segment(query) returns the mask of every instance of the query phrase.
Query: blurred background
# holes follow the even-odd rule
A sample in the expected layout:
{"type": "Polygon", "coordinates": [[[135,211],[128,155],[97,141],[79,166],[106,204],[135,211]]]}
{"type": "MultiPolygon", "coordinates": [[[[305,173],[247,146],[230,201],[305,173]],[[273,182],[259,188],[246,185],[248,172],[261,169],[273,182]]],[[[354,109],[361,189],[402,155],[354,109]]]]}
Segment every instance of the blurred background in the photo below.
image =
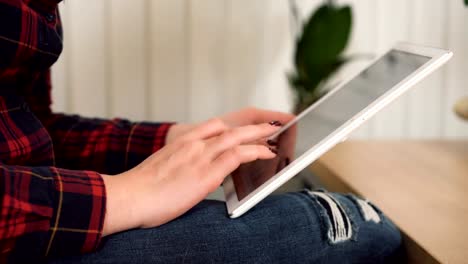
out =
{"type": "MultiPolygon", "coordinates": [[[[253,106],[291,112],[293,100],[285,73],[291,71],[294,44],[291,29],[291,16],[288,1],[258,0],[75,0],[60,4],[64,26],[65,48],[59,62],[53,67],[53,107],[56,111],[78,113],[88,116],[129,118],[133,120],[172,121],[188,122],[201,120],[246,106],[253,106]]],[[[354,1],[334,1],[339,4],[351,4],[353,13],[353,25],[351,38],[345,54],[380,54],[400,40],[450,49],[456,54],[449,63],[354,133],[353,138],[468,138],[468,124],[455,116],[452,110],[454,103],[463,96],[468,95],[468,9],[461,0],[352,0],[354,1]]],[[[305,19],[324,1],[312,0],[297,0],[300,19],[305,19]]],[[[338,74],[338,79],[347,76],[363,66],[355,64],[338,74]]]]}

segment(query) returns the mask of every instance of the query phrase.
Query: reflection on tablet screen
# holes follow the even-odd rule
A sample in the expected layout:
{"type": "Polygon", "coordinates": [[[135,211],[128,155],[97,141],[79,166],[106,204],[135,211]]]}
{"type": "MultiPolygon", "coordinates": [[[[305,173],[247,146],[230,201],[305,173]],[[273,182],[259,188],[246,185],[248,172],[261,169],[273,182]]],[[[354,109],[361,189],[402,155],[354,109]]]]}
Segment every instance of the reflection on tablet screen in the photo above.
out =
{"type": "Polygon", "coordinates": [[[327,137],[357,114],[423,65],[431,58],[395,50],[391,50],[368,68],[324,101],[313,110],[301,118],[296,125],[292,126],[279,135],[278,156],[271,160],[260,160],[241,165],[232,175],[239,202],[286,166],[288,159],[291,163],[294,158],[294,146],[296,150],[296,157],[300,156],[306,151],[327,137]]]}

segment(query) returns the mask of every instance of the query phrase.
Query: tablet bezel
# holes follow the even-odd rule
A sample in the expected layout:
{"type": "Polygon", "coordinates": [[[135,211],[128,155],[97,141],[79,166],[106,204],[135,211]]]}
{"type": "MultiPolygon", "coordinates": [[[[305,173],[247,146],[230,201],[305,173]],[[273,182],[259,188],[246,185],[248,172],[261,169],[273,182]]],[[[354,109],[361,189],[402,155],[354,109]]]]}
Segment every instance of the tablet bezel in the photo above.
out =
{"type": "MultiPolygon", "coordinates": [[[[223,185],[228,213],[231,218],[239,217],[297,174],[306,167],[338,143],[344,141],[348,135],[367,120],[378,112],[436,69],[449,60],[453,54],[451,51],[435,48],[405,43],[399,43],[383,53],[372,61],[369,66],[378,60],[389,51],[394,50],[410,53],[422,56],[430,57],[429,61],[391,88],[383,95],[342,125],[336,130],[300,156],[240,201],[238,200],[231,174],[224,180],[223,185]]],[[[315,103],[302,112],[293,120],[284,126],[277,134],[280,133],[295,123],[303,116],[311,111],[361,73],[368,67],[351,76],[315,103]]]]}

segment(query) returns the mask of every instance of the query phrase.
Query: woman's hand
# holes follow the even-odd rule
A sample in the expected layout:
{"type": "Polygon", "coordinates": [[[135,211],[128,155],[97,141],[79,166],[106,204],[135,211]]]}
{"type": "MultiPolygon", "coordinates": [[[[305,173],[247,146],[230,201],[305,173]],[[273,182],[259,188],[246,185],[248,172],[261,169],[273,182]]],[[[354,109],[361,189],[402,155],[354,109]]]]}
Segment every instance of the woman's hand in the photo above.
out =
{"type": "MultiPolygon", "coordinates": [[[[264,123],[273,120],[279,122],[279,125],[283,125],[294,119],[295,116],[291,114],[280,112],[265,110],[254,108],[247,108],[242,110],[224,115],[225,116],[219,117],[230,126],[233,127],[247,125],[264,123]]],[[[278,149],[280,155],[277,159],[277,166],[280,170],[287,165],[294,157],[296,138],[296,126],[292,126],[283,133],[275,140],[269,141],[269,145],[278,149]]]]}
{"type": "Polygon", "coordinates": [[[246,108],[239,111],[233,112],[220,117],[220,119],[227,123],[228,125],[232,127],[248,125],[264,123],[269,122],[273,120],[280,122],[281,124],[285,124],[292,120],[295,116],[291,114],[280,112],[265,110],[254,108],[246,108]]]}
{"type": "Polygon", "coordinates": [[[143,228],[159,226],[180,216],[202,200],[219,186],[227,176],[241,164],[258,159],[270,159],[276,156],[265,144],[257,144],[277,131],[280,127],[268,123],[231,127],[224,121],[220,119],[213,119],[192,128],[175,138],[163,148],[129,171],[116,176],[103,176],[107,192],[107,209],[103,233],[106,235],[133,228],[143,228]]]}
{"type": "MultiPolygon", "coordinates": [[[[265,123],[269,122],[273,120],[277,121],[281,124],[285,124],[292,120],[295,116],[291,114],[273,111],[265,110],[254,108],[246,108],[239,111],[229,113],[218,118],[222,121],[228,126],[232,128],[240,126],[251,125],[265,123]]],[[[169,130],[166,137],[166,143],[169,144],[195,127],[197,125],[187,124],[182,123],[173,125],[169,130]]],[[[287,151],[292,153],[294,151],[287,151]]]]}
{"type": "MultiPolygon", "coordinates": [[[[223,115],[219,119],[223,121],[226,125],[232,128],[241,126],[259,124],[269,122],[272,120],[278,121],[279,125],[286,124],[294,118],[295,116],[291,114],[254,108],[245,108],[245,109],[223,115]]],[[[277,172],[281,170],[286,166],[294,159],[295,151],[297,127],[294,125],[281,134],[279,137],[274,140],[268,141],[268,145],[274,148],[278,151],[277,157],[270,162],[273,171],[277,172]]],[[[188,124],[177,124],[172,126],[168,132],[166,139],[166,143],[170,143],[172,142],[192,129],[193,129],[194,125],[188,124]]],[[[257,172],[249,171],[250,166],[243,167],[243,172],[247,175],[252,175],[257,172]]]]}

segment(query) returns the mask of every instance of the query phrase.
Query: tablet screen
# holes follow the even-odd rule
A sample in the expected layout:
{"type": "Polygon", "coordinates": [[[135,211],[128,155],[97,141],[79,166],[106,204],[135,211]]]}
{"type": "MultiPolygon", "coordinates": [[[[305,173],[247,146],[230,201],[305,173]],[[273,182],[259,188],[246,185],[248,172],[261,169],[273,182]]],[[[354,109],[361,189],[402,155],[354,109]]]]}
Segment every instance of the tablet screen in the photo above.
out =
{"type": "Polygon", "coordinates": [[[395,50],[391,50],[332,95],[303,117],[294,125],[287,129],[278,136],[279,152],[276,158],[269,160],[259,160],[242,165],[231,175],[234,182],[236,193],[239,201],[244,198],[272,177],[294,159],[294,151],[297,158],[317,144],[343,125],[357,114],[431,59],[432,58],[395,50]]]}

